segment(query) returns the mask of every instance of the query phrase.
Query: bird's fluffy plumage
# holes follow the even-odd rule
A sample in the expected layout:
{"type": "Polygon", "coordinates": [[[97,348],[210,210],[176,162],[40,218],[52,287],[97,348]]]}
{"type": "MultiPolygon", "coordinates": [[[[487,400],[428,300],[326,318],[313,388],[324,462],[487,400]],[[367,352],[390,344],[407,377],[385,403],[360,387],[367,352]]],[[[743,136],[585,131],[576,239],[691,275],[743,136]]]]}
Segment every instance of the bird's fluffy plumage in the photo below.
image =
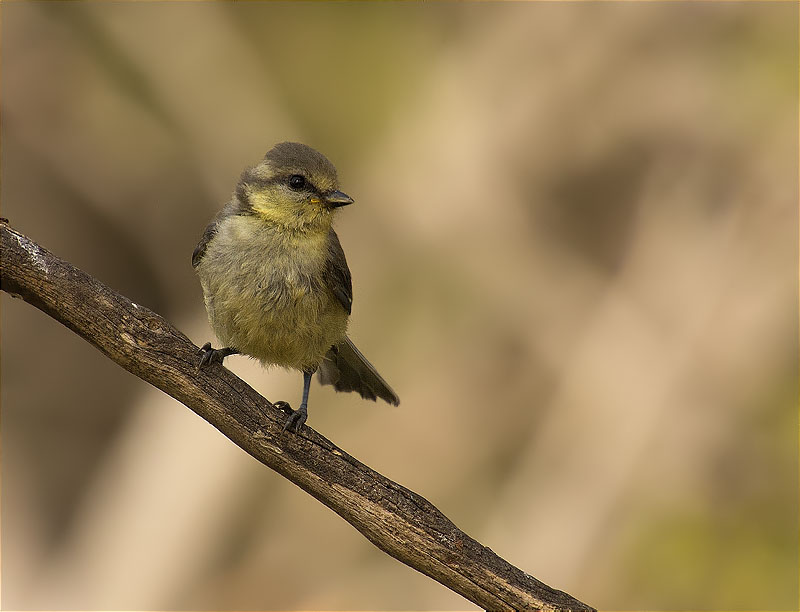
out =
{"type": "Polygon", "coordinates": [[[380,397],[393,404],[399,403],[398,397],[345,335],[352,302],[351,277],[343,251],[332,225],[333,214],[339,205],[352,201],[339,191],[336,170],[327,158],[310,147],[295,143],[281,143],[270,150],[259,164],[244,171],[232,199],[207,227],[193,254],[192,262],[200,278],[211,325],[223,345],[258,359],[265,365],[274,364],[309,372],[320,368],[320,380],[340,390],[355,391],[370,399],[380,397]]]}

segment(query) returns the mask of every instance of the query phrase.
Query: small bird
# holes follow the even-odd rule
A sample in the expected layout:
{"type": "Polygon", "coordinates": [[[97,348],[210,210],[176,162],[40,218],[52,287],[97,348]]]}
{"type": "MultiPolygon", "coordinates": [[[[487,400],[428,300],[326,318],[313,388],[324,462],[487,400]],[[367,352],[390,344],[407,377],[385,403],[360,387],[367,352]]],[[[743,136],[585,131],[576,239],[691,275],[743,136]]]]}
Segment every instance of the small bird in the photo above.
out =
{"type": "Polygon", "coordinates": [[[323,155],[307,145],[287,141],[274,146],[259,163],[243,172],[231,200],[208,225],[192,255],[192,264],[200,278],[209,322],[224,348],[214,349],[209,341],[200,350],[200,367],[221,362],[229,355],[244,354],[260,360],[264,366],[277,365],[302,371],[304,379],[300,408],[293,411],[287,402],[276,403],[289,414],[283,429],[298,432],[306,420],[311,377],[316,370],[321,383],[333,385],[337,391],[356,391],[365,399],[381,398],[394,406],[400,403],[397,395],[346,335],[352,304],[352,280],[345,256],[331,221],[339,208],[354,203],[352,198],[340,190],[335,166],[323,155]]]}

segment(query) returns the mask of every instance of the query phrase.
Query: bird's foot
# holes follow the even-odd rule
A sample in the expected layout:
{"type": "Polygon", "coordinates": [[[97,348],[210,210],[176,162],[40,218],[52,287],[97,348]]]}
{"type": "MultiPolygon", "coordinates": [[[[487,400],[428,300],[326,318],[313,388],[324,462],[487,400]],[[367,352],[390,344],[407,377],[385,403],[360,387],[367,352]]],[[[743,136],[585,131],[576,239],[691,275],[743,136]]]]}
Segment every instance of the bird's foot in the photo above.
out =
{"type": "Polygon", "coordinates": [[[239,352],[229,347],[218,349],[213,349],[210,342],[207,342],[199,349],[198,354],[202,355],[198,368],[211,364],[216,363],[222,364],[225,357],[239,352]]]}
{"type": "Polygon", "coordinates": [[[301,404],[299,409],[293,410],[287,402],[283,401],[275,402],[275,406],[285,412],[289,415],[283,427],[283,431],[291,430],[298,434],[303,425],[306,421],[308,416],[306,404],[301,404]]]}

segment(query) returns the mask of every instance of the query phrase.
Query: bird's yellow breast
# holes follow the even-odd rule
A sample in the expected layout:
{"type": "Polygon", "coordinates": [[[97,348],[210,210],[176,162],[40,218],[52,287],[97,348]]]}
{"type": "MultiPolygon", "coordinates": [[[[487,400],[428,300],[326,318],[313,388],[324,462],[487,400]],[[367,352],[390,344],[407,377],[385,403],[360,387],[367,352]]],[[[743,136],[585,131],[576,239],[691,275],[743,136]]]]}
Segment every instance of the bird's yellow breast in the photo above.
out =
{"type": "Polygon", "coordinates": [[[267,363],[302,369],[313,369],[318,365],[330,347],[345,338],[348,315],[329,288],[325,278],[329,226],[301,231],[288,231],[268,222],[259,215],[235,215],[222,220],[197,269],[202,284],[211,326],[222,343],[267,363]]]}

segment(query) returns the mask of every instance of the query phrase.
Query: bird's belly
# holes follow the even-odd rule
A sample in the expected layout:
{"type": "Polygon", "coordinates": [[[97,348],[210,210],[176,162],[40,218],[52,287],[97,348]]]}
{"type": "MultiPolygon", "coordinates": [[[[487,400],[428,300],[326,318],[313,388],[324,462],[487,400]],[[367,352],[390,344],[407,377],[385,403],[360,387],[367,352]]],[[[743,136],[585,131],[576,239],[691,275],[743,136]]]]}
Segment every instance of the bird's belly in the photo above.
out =
{"type": "Polygon", "coordinates": [[[291,273],[275,274],[274,268],[270,277],[260,276],[263,280],[256,282],[228,277],[227,282],[214,287],[204,287],[211,325],[224,346],[230,346],[267,364],[272,364],[304,370],[316,368],[330,347],[344,340],[347,323],[347,314],[329,290],[313,279],[291,273]]]}

